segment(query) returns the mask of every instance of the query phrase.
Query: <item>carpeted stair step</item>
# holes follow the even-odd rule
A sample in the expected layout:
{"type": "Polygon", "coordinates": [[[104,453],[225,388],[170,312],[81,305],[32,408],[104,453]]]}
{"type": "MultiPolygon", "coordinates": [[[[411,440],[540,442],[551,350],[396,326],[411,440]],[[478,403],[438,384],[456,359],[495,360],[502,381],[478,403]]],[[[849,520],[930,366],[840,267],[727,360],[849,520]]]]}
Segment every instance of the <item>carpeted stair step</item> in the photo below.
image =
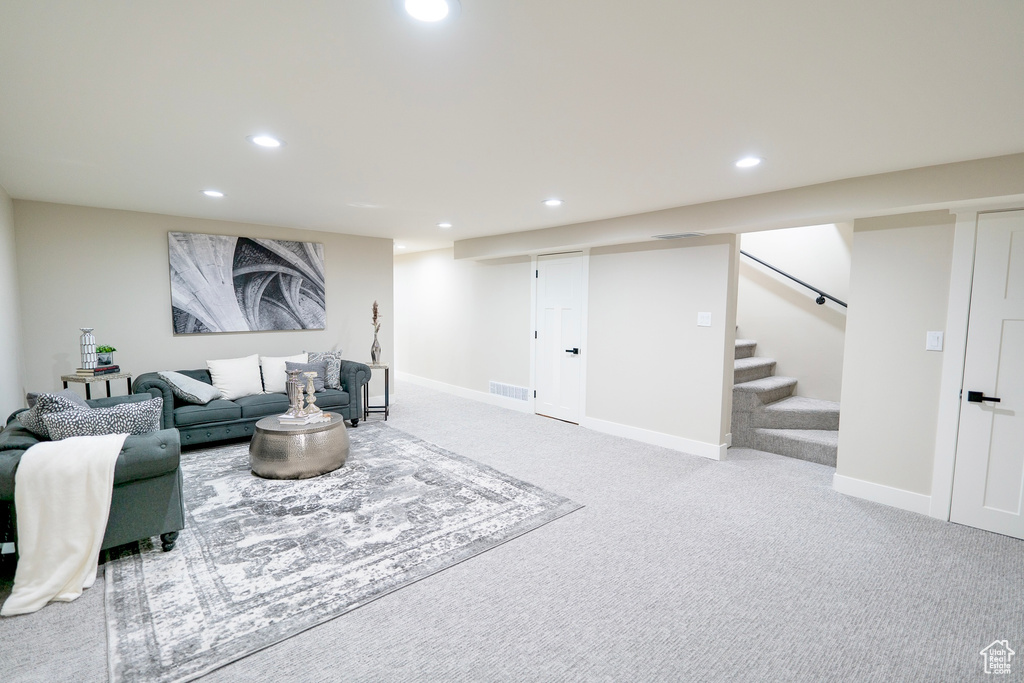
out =
{"type": "Polygon", "coordinates": [[[775,359],[759,357],[747,357],[749,358],[738,359],[734,361],[734,384],[738,384],[773,376],[776,365],[775,359]]]}
{"type": "Polygon", "coordinates": [[[834,467],[836,466],[838,445],[838,430],[781,429],[754,428],[751,447],[760,450],[834,467]]]}
{"type": "Polygon", "coordinates": [[[754,355],[755,350],[757,343],[755,340],[741,339],[735,339],[735,359],[748,358],[754,355]]]}
{"type": "Polygon", "coordinates": [[[798,382],[795,378],[776,376],[772,376],[747,382],[735,384],[733,388],[734,404],[734,410],[740,410],[751,411],[764,405],[778,401],[792,395],[798,382]]]}
{"type": "Polygon", "coordinates": [[[751,415],[750,424],[754,427],[781,429],[816,430],[839,430],[839,403],[835,402],[796,396],[791,396],[765,406],[751,415]]]}

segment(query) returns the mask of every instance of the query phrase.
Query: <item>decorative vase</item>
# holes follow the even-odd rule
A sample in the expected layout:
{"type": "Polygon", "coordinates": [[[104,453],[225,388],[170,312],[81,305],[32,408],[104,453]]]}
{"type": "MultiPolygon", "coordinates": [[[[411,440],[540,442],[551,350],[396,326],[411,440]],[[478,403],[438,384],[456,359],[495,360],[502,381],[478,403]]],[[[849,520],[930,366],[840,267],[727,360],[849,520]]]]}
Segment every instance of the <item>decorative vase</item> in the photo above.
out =
{"type": "Polygon", "coordinates": [[[286,384],[286,391],[289,402],[289,409],[285,414],[286,417],[300,417],[300,414],[304,414],[300,396],[300,387],[301,383],[299,376],[302,371],[298,370],[286,370],[288,377],[286,384]]]}
{"type": "Polygon", "coordinates": [[[83,332],[80,338],[81,368],[86,369],[93,369],[97,366],[96,345],[96,338],[92,333],[94,328],[83,327],[79,329],[83,332]]]}
{"type": "Polygon", "coordinates": [[[381,347],[378,341],[377,334],[375,331],[373,343],[371,347],[371,361],[373,364],[377,364],[380,362],[381,354],[381,347]]]}
{"type": "Polygon", "coordinates": [[[98,365],[102,366],[106,366],[113,365],[113,352],[97,352],[97,361],[98,365]]]}

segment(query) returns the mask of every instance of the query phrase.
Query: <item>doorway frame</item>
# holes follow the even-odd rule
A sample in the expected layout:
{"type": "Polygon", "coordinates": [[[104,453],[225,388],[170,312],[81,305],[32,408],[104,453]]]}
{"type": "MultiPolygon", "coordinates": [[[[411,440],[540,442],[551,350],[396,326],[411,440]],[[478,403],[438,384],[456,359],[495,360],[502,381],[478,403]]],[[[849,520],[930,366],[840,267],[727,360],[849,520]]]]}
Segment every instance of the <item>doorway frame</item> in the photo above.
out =
{"type": "Polygon", "coordinates": [[[531,254],[531,268],[534,272],[534,276],[530,278],[531,305],[530,320],[530,379],[532,392],[531,401],[531,412],[538,415],[536,408],[537,364],[536,360],[537,346],[537,302],[538,262],[540,257],[578,254],[581,259],[581,278],[580,347],[583,351],[581,355],[580,382],[579,424],[582,425],[586,417],[587,371],[589,364],[588,321],[589,301],[589,270],[590,248],[531,254]]]}
{"type": "Polygon", "coordinates": [[[984,208],[970,207],[949,209],[956,216],[946,320],[944,357],[942,364],[936,426],[932,484],[928,516],[946,521],[950,520],[964,372],[978,228],[979,214],[1024,210],[1024,202],[1018,201],[984,208]]]}

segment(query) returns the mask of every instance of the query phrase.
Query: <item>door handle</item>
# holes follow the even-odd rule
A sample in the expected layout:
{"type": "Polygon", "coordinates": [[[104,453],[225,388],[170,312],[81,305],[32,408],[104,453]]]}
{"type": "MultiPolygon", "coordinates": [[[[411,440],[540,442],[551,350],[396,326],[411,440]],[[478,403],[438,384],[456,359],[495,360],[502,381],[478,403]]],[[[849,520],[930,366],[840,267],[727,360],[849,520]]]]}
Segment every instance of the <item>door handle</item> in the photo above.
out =
{"type": "Polygon", "coordinates": [[[579,351],[580,352],[578,347],[573,347],[575,348],[567,349],[565,351],[566,353],[570,353],[574,355],[579,355],[579,351]]]}
{"type": "Polygon", "coordinates": [[[975,403],[988,402],[998,403],[1002,400],[999,398],[983,396],[983,392],[977,391],[968,391],[968,402],[973,402],[975,403]]]}

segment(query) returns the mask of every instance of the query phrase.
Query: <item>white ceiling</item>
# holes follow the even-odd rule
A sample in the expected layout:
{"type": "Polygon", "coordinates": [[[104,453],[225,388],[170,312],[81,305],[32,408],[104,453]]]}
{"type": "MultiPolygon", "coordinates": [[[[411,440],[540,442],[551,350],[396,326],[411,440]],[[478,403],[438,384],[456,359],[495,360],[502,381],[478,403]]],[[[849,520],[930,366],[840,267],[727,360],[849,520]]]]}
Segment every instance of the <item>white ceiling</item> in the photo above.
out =
{"type": "Polygon", "coordinates": [[[418,24],[394,11],[391,0],[344,0],[279,3],[245,1],[106,2],[6,0],[0,4],[0,181],[11,197],[391,237],[414,249],[448,245],[451,240],[553,226],[758,193],[863,175],[1024,151],[1024,4],[1018,0],[776,0],[770,3],[694,0],[464,0],[458,19],[439,25],[418,24]],[[272,132],[288,145],[267,151],[245,142],[246,135],[272,132]],[[765,157],[762,167],[741,172],[732,163],[747,153],[765,157]],[[566,199],[558,210],[540,204],[551,195],[566,199]],[[199,193],[209,187],[228,195],[216,201],[199,193]],[[446,232],[435,227],[443,219],[456,225],[446,232]]]}

